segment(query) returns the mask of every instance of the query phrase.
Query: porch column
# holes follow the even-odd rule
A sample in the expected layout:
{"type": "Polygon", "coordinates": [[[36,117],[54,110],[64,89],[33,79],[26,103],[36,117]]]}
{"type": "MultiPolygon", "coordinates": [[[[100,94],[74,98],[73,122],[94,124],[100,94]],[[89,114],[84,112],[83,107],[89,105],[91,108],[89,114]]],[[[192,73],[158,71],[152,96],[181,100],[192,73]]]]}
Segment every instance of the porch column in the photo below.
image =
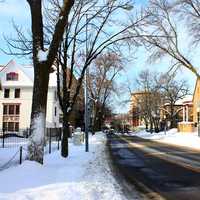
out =
{"type": "Polygon", "coordinates": [[[188,104],[186,107],[186,122],[190,121],[189,120],[189,113],[188,104]]]}
{"type": "Polygon", "coordinates": [[[185,106],[183,106],[183,122],[185,122],[185,106]]]}

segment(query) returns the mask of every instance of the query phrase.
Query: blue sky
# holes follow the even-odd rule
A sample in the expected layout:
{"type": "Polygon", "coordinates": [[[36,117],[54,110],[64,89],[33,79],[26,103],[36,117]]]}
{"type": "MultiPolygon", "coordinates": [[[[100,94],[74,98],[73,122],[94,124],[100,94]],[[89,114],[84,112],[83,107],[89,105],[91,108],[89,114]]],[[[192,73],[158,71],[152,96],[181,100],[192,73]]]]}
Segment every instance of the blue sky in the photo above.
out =
{"type": "MultiPolygon", "coordinates": [[[[12,19],[17,24],[22,27],[25,32],[30,29],[31,24],[30,17],[30,13],[28,4],[26,0],[6,0],[5,3],[1,3],[0,6],[0,48],[6,49],[6,43],[3,38],[3,34],[9,37],[11,36],[15,36],[15,32],[12,26],[12,19]]],[[[142,48],[137,50],[136,54],[134,55],[135,59],[130,62],[126,64],[126,73],[123,73],[119,76],[118,81],[119,82],[125,83],[128,79],[130,83],[130,87],[135,90],[134,85],[136,76],[138,75],[140,71],[146,68],[152,69],[153,71],[166,72],[170,66],[168,58],[161,61],[151,65],[146,62],[147,56],[147,52],[142,48]]],[[[14,56],[9,56],[4,54],[0,51],[0,64],[5,64],[9,62],[9,60],[14,59],[19,63],[27,65],[31,61],[24,58],[18,58],[14,56]]],[[[192,73],[185,69],[181,69],[178,75],[179,77],[183,77],[186,79],[188,79],[191,86],[191,91],[193,90],[195,82],[195,77],[192,73]]],[[[116,104],[116,112],[123,112],[128,110],[128,104],[122,108],[116,104]]],[[[136,6],[140,7],[146,4],[147,0],[136,0],[136,6]]],[[[128,93],[122,92],[121,98],[125,99],[129,98],[128,93]]],[[[198,65],[198,59],[193,61],[198,65]]]]}
{"type": "MultiPolygon", "coordinates": [[[[15,32],[12,25],[12,21],[15,21],[19,26],[23,27],[23,30],[26,31],[29,29],[30,29],[30,16],[29,7],[26,0],[6,0],[5,2],[0,4],[0,48],[6,49],[6,43],[4,39],[3,40],[3,35],[7,36],[8,37],[15,36],[15,32]]],[[[18,58],[14,56],[10,56],[6,55],[0,51],[0,64],[6,64],[9,60],[13,58],[14,59],[18,62],[23,63],[27,63],[25,59],[21,58],[18,58]]]]}

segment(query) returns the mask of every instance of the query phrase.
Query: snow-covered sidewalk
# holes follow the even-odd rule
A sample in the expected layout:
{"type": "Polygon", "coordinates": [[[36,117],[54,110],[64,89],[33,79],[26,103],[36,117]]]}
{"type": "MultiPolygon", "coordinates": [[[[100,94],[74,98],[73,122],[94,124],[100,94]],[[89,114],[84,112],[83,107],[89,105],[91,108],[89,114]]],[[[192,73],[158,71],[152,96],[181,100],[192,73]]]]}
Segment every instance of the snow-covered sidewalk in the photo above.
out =
{"type": "Polygon", "coordinates": [[[45,156],[44,166],[34,162],[26,161],[20,166],[13,167],[0,172],[0,200],[47,200],[45,199],[52,200],[123,200],[124,198],[120,187],[114,178],[108,164],[105,145],[106,141],[105,135],[98,133],[90,137],[90,152],[86,154],[84,145],[80,146],[69,145],[69,156],[67,159],[61,158],[60,153],[57,151],[45,156]]]}
{"type": "Polygon", "coordinates": [[[199,137],[197,132],[186,133],[178,132],[177,133],[177,129],[172,129],[166,132],[152,133],[146,132],[145,130],[130,134],[133,135],[134,135],[147,139],[149,139],[165,143],[170,144],[181,146],[188,147],[200,150],[200,137],[199,137]]]}

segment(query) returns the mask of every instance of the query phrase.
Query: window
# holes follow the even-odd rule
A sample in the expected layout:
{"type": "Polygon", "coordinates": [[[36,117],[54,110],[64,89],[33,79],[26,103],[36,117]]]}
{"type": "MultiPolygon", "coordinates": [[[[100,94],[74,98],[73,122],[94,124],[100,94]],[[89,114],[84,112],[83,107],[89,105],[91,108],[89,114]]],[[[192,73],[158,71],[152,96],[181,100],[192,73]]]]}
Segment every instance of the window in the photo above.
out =
{"type": "Polygon", "coordinates": [[[18,132],[19,130],[19,122],[3,122],[3,130],[6,131],[13,131],[18,132]]]}
{"type": "Polygon", "coordinates": [[[9,81],[17,81],[18,79],[18,73],[12,72],[8,73],[6,75],[6,80],[9,81]]]}
{"type": "Polygon", "coordinates": [[[14,122],[8,122],[8,131],[14,131],[14,122]]]}
{"type": "Polygon", "coordinates": [[[20,98],[20,89],[18,88],[19,89],[15,89],[15,98],[20,98]]]}
{"type": "Polygon", "coordinates": [[[3,131],[6,131],[7,129],[7,122],[3,122],[3,131]]]}
{"type": "Polygon", "coordinates": [[[11,131],[18,132],[19,130],[19,116],[18,116],[20,113],[20,104],[4,104],[3,107],[3,130],[7,131],[11,131]]]}
{"type": "Polygon", "coordinates": [[[8,105],[4,105],[3,108],[3,114],[6,115],[8,114],[8,105]]]}
{"type": "Polygon", "coordinates": [[[15,114],[18,115],[20,114],[20,106],[18,105],[16,105],[15,110],[15,114]]]}
{"type": "Polygon", "coordinates": [[[4,89],[4,98],[9,98],[10,89],[4,89]]]}
{"type": "Polygon", "coordinates": [[[19,122],[15,122],[15,131],[17,131],[18,133],[19,129],[19,122]]]}
{"type": "Polygon", "coordinates": [[[14,115],[15,110],[15,106],[13,105],[9,105],[9,115],[14,115]]]}
{"type": "Polygon", "coordinates": [[[19,115],[20,113],[20,105],[18,104],[7,104],[3,105],[3,114],[6,115],[19,115]]]}

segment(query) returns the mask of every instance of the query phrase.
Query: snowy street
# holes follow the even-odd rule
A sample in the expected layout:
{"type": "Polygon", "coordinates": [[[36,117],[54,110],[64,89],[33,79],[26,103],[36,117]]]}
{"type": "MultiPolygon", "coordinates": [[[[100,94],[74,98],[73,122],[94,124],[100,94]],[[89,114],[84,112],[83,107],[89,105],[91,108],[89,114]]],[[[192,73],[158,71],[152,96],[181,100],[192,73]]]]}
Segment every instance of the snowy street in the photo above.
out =
{"type": "MultiPolygon", "coordinates": [[[[43,200],[47,199],[56,200],[119,200],[125,200],[124,194],[123,194],[119,184],[118,184],[113,176],[107,160],[106,143],[106,136],[100,132],[95,134],[95,136],[90,136],[90,152],[86,154],[84,144],[80,146],[75,146],[70,142],[70,151],[68,159],[61,158],[60,152],[56,151],[51,154],[45,155],[45,161],[43,166],[35,162],[24,161],[22,165],[15,166],[0,172],[0,200],[43,200]]],[[[135,200],[140,198],[136,195],[135,195],[135,200]]]]}
{"type": "Polygon", "coordinates": [[[186,200],[192,199],[195,200],[199,200],[200,178],[200,161],[199,157],[200,151],[200,140],[198,137],[197,133],[178,133],[176,129],[173,129],[165,134],[164,132],[152,134],[148,132],[142,131],[136,133],[112,135],[108,137],[111,154],[114,162],[121,172],[129,181],[129,182],[139,186],[146,194],[150,198],[160,199],[179,200],[177,199],[186,200]]]}

